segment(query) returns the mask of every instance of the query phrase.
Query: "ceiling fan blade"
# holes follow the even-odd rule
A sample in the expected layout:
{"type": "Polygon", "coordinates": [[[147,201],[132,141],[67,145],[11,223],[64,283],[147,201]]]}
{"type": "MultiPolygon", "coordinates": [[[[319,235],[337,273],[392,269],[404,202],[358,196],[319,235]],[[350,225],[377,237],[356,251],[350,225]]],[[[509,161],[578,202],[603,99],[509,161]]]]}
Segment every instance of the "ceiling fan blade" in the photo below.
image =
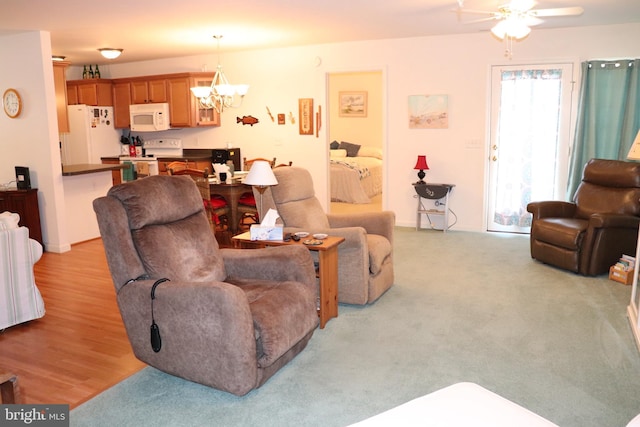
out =
{"type": "Polygon", "coordinates": [[[491,11],[479,10],[460,8],[455,8],[457,9],[452,9],[453,12],[464,13],[475,14],[486,15],[499,16],[500,14],[499,12],[491,11]]]}
{"type": "Polygon", "coordinates": [[[465,24],[473,24],[483,22],[491,21],[500,19],[500,17],[498,16],[491,16],[493,17],[481,18],[477,19],[463,22],[465,24]]]}
{"type": "Polygon", "coordinates": [[[525,25],[526,25],[530,27],[532,26],[536,26],[541,24],[544,22],[543,20],[533,16],[527,15],[523,18],[525,25]]]}
{"type": "Polygon", "coordinates": [[[581,15],[585,10],[581,7],[566,7],[564,8],[559,8],[530,10],[528,13],[531,16],[537,17],[544,16],[572,16],[581,15]]]}

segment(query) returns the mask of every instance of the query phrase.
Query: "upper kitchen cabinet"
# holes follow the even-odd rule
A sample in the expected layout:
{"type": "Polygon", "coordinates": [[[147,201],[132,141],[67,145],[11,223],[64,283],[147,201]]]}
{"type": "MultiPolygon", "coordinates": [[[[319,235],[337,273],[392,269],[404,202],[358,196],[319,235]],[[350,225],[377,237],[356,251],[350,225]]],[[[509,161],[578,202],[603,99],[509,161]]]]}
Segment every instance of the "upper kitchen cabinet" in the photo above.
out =
{"type": "Polygon", "coordinates": [[[131,104],[160,103],[168,102],[166,78],[156,78],[152,79],[148,78],[142,79],[134,79],[130,81],[131,95],[131,104]]]}
{"type": "MultiPolygon", "coordinates": [[[[192,110],[194,113],[194,117],[195,121],[194,126],[220,126],[220,115],[215,108],[207,108],[202,106],[197,98],[191,94],[190,89],[189,91],[190,98],[192,105],[192,110]]],[[[211,86],[213,78],[213,73],[200,73],[191,75],[191,82],[190,86],[211,86]]]]}
{"type": "Polygon", "coordinates": [[[112,91],[112,84],[111,80],[105,79],[86,79],[84,80],[73,80],[67,82],[67,97],[68,105],[83,104],[94,106],[113,106],[112,91]]]}
{"type": "Polygon", "coordinates": [[[130,112],[129,107],[131,104],[131,86],[129,82],[114,81],[112,88],[113,95],[114,115],[114,124],[115,128],[130,128],[130,112]]]}
{"type": "Polygon", "coordinates": [[[170,111],[170,123],[173,128],[184,128],[206,126],[220,126],[220,115],[214,108],[201,108],[196,98],[192,95],[190,88],[195,85],[210,85],[214,74],[202,72],[199,73],[180,73],[128,78],[121,78],[112,80],[113,88],[114,119],[116,128],[126,128],[130,127],[129,106],[133,104],[155,103],[168,102],[170,111]]]}
{"type": "Polygon", "coordinates": [[[58,131],[61,133],[68,133],[69,129],[67,105],[67,95],[66,74],[66,70],[69,64],[68,62],[53,62],[54,80],[58,126],[58,131]]]}

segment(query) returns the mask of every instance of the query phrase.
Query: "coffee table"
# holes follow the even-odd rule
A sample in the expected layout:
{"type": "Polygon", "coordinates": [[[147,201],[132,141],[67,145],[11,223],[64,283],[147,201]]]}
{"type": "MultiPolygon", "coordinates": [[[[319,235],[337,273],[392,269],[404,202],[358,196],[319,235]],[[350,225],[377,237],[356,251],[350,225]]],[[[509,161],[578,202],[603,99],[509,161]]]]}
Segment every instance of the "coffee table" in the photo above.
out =
{"type": "Polygon", "coordinates": [[[231,238],[235,247],[244,248],[262,248],[270,246],[297,245],[301,245],[312,251],[318,252],[319,266],[317,273],[319,281],[319,302],[318,313],[320,320],[320,328],[322,329],[330,319],[338,316],[338,245],[345,240],[343,237],[333,236],[329,236],[322,240],[322,245],[306,245],[302,243],[304,239],[297,241],[292,240],[288,241],[276,240],[251,240],[249,231],[235,236],[231,238]]]}

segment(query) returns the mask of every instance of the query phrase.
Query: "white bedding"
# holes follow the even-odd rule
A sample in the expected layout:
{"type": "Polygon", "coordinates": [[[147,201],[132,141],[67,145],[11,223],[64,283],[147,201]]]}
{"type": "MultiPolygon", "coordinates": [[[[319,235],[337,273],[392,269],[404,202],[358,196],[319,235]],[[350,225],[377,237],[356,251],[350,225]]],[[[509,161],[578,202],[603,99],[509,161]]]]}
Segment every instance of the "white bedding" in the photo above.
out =
{"type": "Polygon", "coordinates": [[[382,159],[375,157],[360,156],[354,157],[338,157],[332,156],[330,168],[331,200],[337,202],[341,202],[361,204],[371,202],[370,198],[382,193],[382,159]],[[353,163],[349,166],[344,163],[353,163]]]}

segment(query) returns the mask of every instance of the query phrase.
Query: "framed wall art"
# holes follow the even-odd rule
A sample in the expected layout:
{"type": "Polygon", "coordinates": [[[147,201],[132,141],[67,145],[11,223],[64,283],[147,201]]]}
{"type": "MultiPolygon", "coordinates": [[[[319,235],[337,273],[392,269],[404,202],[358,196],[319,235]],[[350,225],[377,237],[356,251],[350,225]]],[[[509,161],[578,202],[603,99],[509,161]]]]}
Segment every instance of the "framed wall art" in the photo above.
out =
{"type": "Polygon", "coordinates": [[[448,128],[448,95],[413,95],[409,97],[409,128],[414,129],[444,129],[448,128]]]}
{"type": "Polygon", "coordinates": [[[339,117],[367,117],[367,91],[341,91],[339,94],[339,117]]]}
{"type": "Polygon", "coordinates": [[[313,98],[301,98],[298,100],[299,104],[299,135],[313,135],[314,131],[313,110],[314,110],[313,103],[313,98]]]}

